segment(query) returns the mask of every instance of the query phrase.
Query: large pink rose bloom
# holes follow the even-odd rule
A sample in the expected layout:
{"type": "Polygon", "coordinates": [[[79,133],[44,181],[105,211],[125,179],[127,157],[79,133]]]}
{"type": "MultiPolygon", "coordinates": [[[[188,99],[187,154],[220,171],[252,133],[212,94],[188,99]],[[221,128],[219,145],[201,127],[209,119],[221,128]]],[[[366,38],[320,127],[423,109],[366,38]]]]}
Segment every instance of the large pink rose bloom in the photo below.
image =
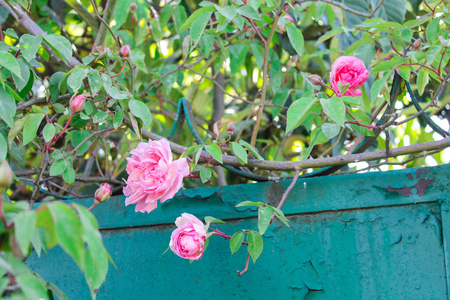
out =
{"type": "Polygon", "coordinates": [[[362,60],[358,58],[351,56],[342,56],[335,60],[333,64],[332,64],[330,77],[331,85],[337,96],[342,97],[341,92],[339,89],[339,83],[345,86],[349,84],[349,87],[343,96],[361,96],[362,92],[356,89],[362,86],[369,76],[369,73],[366,68],[362,60]]]}
{"type": "Polygon", "coordinates": [[[127,158],[128,163],[126,169],[129,176],[126,182],[127,186],[122,189],[126,198],[125,205],[136,204],[135,211],[145,212],[149,213],[156,208],[158,199],[163,202],[173,197],[181,187],[183,178],[189,174],[189,165],[184,157],[172,162],[172,153],[168,141],[165,139],[154,141],[149,140],[148,143],[140,143],[135,150],[130,151],[131,157],[127,158]]]}
{"type": "Polygon", "coordinates": [[[171,238],[169,245],[170,249],[177,255],[183,258],[194,260],[198,260],[202,257],[204,249],[204,245],[206,238],[206,232],[203,223],[196,217],[192,215],[187,213],[183,213],[182,216],[177,218],[175,222],[178,228],[172,233],[171,238]]]}

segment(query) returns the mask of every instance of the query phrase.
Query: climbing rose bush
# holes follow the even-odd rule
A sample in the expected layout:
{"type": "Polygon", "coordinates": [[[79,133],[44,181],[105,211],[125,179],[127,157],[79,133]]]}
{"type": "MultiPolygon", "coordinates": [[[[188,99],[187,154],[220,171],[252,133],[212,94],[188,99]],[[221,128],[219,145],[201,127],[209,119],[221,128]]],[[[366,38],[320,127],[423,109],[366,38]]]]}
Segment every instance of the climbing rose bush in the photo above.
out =
{"type": "Polygon", "coordinates": [[[127,158],[128,163],[126,168],[129,178],[125,181],[127,185],[122,189],[126,198],[125,205],[136,204],[135,212],[150,212],[156,208],[158,199],[163,202],[173,197],[181,187],[183,178],[189,174],[189,166],[185,158],[181,158],[177,160],[173,161],[172,153],[168,142],[165,138],[158,141],[149,140],[148,143],[139,143],[136,149],[130,151],[131,157],[127,158]]]}
{"type": "Polygon", "coordinates": [[[331,85],[337,96],[341,98],[342,94],[339,85],[340,82],[343,86],[349,86],[349,88],[345,91],[344,96],[361,96],[362,92],[356,89],[362,86],[369,77],[369,73],[366,68],[362,60],[358,58],[351,56],[342,56],[335,60],[333,64],[332,63],[330,78],[331,85]]]}
{"type": "Polygon", "coordinates": [[[202,257],[204,249],[204,245],[206,238],[206,231],[203,223],[196,217],[188,213],[184,213],[176,219],[175,223],[178,228],[172,233],[171,238],[169,245],[170,249],[177,255],[183,258],[193,260],[198,260],[202,257]]]}

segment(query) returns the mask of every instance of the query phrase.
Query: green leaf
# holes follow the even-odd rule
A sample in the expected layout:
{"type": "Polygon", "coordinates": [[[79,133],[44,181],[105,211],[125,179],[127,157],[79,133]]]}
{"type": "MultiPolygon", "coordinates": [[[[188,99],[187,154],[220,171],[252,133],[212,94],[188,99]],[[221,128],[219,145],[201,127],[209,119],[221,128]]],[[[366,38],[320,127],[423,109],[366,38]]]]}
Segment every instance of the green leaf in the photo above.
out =
{"type": "Polygon", "coordinates": [[[46,143],[50,142],[53,138],[56,132],[56,129],[54,125],[50,123],[47,123],[43,130],[43,136],[46,143]]]}
{"type": "Polygon", "coordinates": [[[217,5],[214,5],[218,12],[223,15],[223,16],[229,20],[233,20],[237,13],[236,9],[234,5],[231,5],[224,7],[223,8],[217,5]]]}
{"type": "Polygon", "coordinates": [[[335,96],[331,98],[328,98],[330,99],[324,98],[320,99],[320,101],[321,105],[324,110],[325,113],[334,121],[341,126],[344,127],[345,117],[346,112],[345,109],[345,105],[342,101],[342,100],[335,96]]]}
{"type": "Polygon", "coordinates": [[[53,176],[57,176],[63,174],[68,165],[67,161],[64,159],[59,159],[55,161],[54,161],[51,166],[50,169],[50,175],[53,176]]]}
{"type": "Polygon", "coordinates": [[[301,98],[292,103],[289,108],[287,114],[287,120],[286,133],[300,126],[308,116],[311,111],[316,107],[315,99],[309,98],[301,98]]]}
{"type": "Polygon", "coordinates": [[[93,120],[93,122],[97,124],[98,123],[100,123],[104,121],[108,118],[108,113],[103,111],[99,111],[94,115],[93,120]]]}
{"type": "Polygon", "coordinates": [[[299,56],[302,56],[302,52],[304,44],[304,39],[302,33],[296,26],[291,23],[291,24],[286,27],[288,37],[291,44],[294,49],[299,56]]]}
{"type": "Polygon", "coordinates": [[[94,96],[99,92],[101,88],[103,83],[100,75],[98,71],[94,69],[90,69],[89,72],[88,76],[88,80],[90,87],[92,96],[94,96]]]}
{"type": "Polygon", "coordinates": [[[222,152],[220,148],[217,144],[211,144],[205,146],[205,150],[217,161],[221,163],[223,163],[222,156],[222,152]]]}
{"type": "MultiPolygon", "coordinates": [[[[289,97],[290,91],[289,89],[281,89],[279,92],[278,90],[274,96],[272,103],[275,104],[283,106],[285,103],[288,97],[289,97]]],[[[281,110],[281,108],[279,107],[272,107],[272,117],[274,118],[278,115],[281,110]]]]}
{"type": "Polygon", "coordinates": [[[43,38],[50,48],[54,51],[56,55],[66,63],[70,61],[72,57],[72,44],[63,36],[56,34],[51,34],[47,35],[44,35],[43,38]]]}
{"type": "Polygon", "coordinates": [[[263,249],[263,240],[261,236],[258,232],[252,230],[248,232],[247,237],[248,247],[248,251],[254,263],[255,263],[261,254],[263,249]]]}
{"type": "Polygon", "coordinates": [[[4,137],[3,134],[0,134],[0,161],[4,161],[7,155],[8,151],[8,146],[7,142],[4,137]]]}
{"type": "Polygon", "coordinates": [[[149,109],[145,104],[140,101],[132,99],[133,100],[130,100],[128,104],[131,112],[133,115],[139,118],[143,121],[145,127],[148,129],[152,122],[152,117],[151,113],[149,109]]]}
{"type": "Polygon", "coordinates": [[[243,5],[237,9],[237,13],[243,16],[248,18],[257,20],[261,20],[261,18],[257,12],[254,8],[248,5],[243,5]]]}
{"type": "Polygon", "coordinates": [[[218,223],[225,223],[225,222],[221,220],[210,216],[206,216],[204,219],[207,224],[218,223]]]}
{"type": "Polygon", "coordinates": [[[73,258],[81,270],[84,270],[84,245],[82,237],[82,226],[79,218],[75,212],[65,204],[55,202],[48,206],[52,216],[52,218],[55,223],[55,231],[58,242],[68,255],[69,255],[73,258]]]}
{"type": "Polygon", "coordinates": [[[18,214],[17,215],[14,221],[14,225],[15,235],[20,248],[23,255],[26,256],[29,251],[31,238],[33,237],[34,232],[36,225],[36,215],[35,211],[29,210],[31,211],[25,211],[18,214]]]}
{"type": "MultiPolygon", "coordinates": [[[[102,73],[101,76],[103,86],[106,92],[109,94],[112,84],[111,77],[106,74],[102,73]]],[[[113,93],[115,92],[117,91],[113,91],[113,93]]],[[[110,96],[114,98],[112,95],[110,96]]],[[[116,89],[118,92],[117,88],[116,89]]]]}
{"type": "Polygon", "coordinates": [[[205,167],[201,167],[199,171],[200,178],[203,184],[209,181],[212,175],[211,169],[205,167]]]}
{"type": "Polygon", "coordinates": [[[59,299],[57,300],[69,300],[66,294],[62,291],[54,284],[51,282],[49,282],[48,285],[48,289],[52,291],[54,295],[59,299]]]}
{"type": "Polygon", "coordinates": [[[275,207],[272,207],[274,211],[274,215],[285,225],[288,227],[290,227],[288,219],[285,216],[283,212],[279,209],[275,207]]]}
{"type": "Polygon", "coordinates": [[[211,17],[212,13],[211,11],[208,11],[199,16],[199,18],[194,21],[190,29],[190,35],[194,45],[192,48],[193,50],[198,43],[205,30],[206,26],[208,23],[211,17]]]}
{"type": "Polygon", "coordinates": [[[29,274],[25,274],[17,276],[15,278],[17,282],[20,286],[23,293],[27,300],[28,299],[42,299],[47,300],[49,299],[46,288],[36,277],[36,276],[29,274]]]}
{"type": "Polygon", "coordinates": [[[424,68],[423,68],[418,72],[417,81],[416,79],[417,87],[418,91],[420,96],[422,96],[429,81],[429,75],[428,71],[424,68]]]}
{"type": "MultiPolygon", "coordinates": [[[[120,100],[128,98],[128,97],[124,92],[120,91],[115,87],[109,88],[107,90],[106,86],[105,89],[110,96],[115,99],[120,100]]],[[[105,81],[102,73],[103,83],[105,86],[105,81]]]]}
{"type": "Polygon", "coordinates": [[[239,144],[243,146],[253,154],[256,158],[260,160],[264,160],[264,159],[253,146],[244,140],[239,140],[239,144]]]}
{"type": "Polygon", "coordinates": [[[248,160],[247,156],[248,156],[246,151],[243,146],[235,142],[233,142],[230,144],[230,148],[232,152],[237,158],[242,165],[243,165],[247,164],[248,160]]]}
{"type": "Polygon", "coordinates": [[[74,170],[71,166],[68,166],[65,170],[63,174],[63,180],[66,182],[70,184],[74,183],[76,178],[76,174],[74,170]]]}
{"type": "Polygon", "coordinates": [[[92,297],[95,299],[96,291],[105,280],[108,269],[108,253],[103,245],[101,234],[100,235],[98,224],[95,218],[85,207],[74,204],[75,207],[79,214],[83,230],[82,231],[82,238],[88,245],[85,257],[85,272],[86,280],[90,287],[92,297]]]}
{"type": "Polygon", "coordinates": [[[0,51],[0,65],[1,65],[7,69],[16,76],[21,79],[23,79],[21,75],[19,63],[18,61],[11,53],[3,51],[0,51]]]}
{"type": "MultiPolygon", "coordinates": [[[[360,123],[366,125],[370,125],[371,121],[370,117],[364,112],[359,110],[355,110],[351,111],[352,116],[360,123]]],[[[351,127],[356,131],[361,134],[365,136],[374,136],[374,133],[369,129],[365,127],[356,125],[357,124],[351,124],[351,127]]],[[[355,121],[351,117],[347,115],[346,117],[348,122],[349,121],[355,121]]]]}
{"type": "Polygon", "coordinates": [[[340,125],[328,123],[324,123],[322,126],[322,130],[324,135],[329,139],[330,139],[338,135],[341,129],[340,125]]]}
{"type": "MultiPolygon", "coordinates": [[[[26,116],[22,118],[15,121],[13,127],[12,126],[8,134],[8,147],[11,148],[13,140],[19,133],[23,129],[24,125],[28,119],[30,115],[26,115],[26,116]]],[[[0,110],[0,115],[1,113],[1,108],[0,110]]],[[[3,102],[1,101],[0,101],[1,104],[3,102]]],[[[1,88],[0,86],[0,90],[1,92],[1,88]]]]}
{"type": "Polygon", "coordinates": [[[364,44],[359,46],[356,50],[354,54],[354,56],[361,59],[366,67],[369,67],[373,58],[375,57],[376,52],[375,47],[375,43],[371,43],[367,44],[364,44]]]}
{"type": "Polygon", "coordinates": [[[231,254],[233,254],[239,250],[241,246],[243,241],[244,241],[245,235],[242,231],[241,231],[234,233],[230,241],[230,246],[231,254]]]}
{"type": "Polygon", "coordinates": [[[382,77],[374,82],[371,88],[371,102],[375,102],[378,98],[378,95],[380,95],[384,86],[392,73],[392,71],[388,72],[382,77]]]}
{"type": "Polygon", "coordinates": [[[259,232],[262,236],[264,234],[269,226],[272,219],[273,212],[273,208],[270,206],[260,206],[258,209],[258,226],[259,232]]]}
{"type": "Polygon", "coordinates": [[[426,29],[426,37],[429,43],[431,43],[436,39],[439,34],[440,28],[439,23],[441,19],[439,18],[435,18],[429,23],[426,29]]]}
{"type": "Polygon", "coordinates": [[[409,82],[410,78],[411,70],[410,66],[407,66],[403,65],[399,67],[398,70],[399,75],[406,81],[409,82]]]}
{"type": "Polygon", "coordinates": [[[121,126],[124,117],[124,113],[123,110],[117,110],[116,109],[115,114],[113,121],[113,125],[115,129],[116,129],[121,126]]]}
{"type": "Polygon", "coordinates": [[[215,7],[213,5],[209,6],[203,7],[194,11],[184,23],[180,28],[178,31],[180,33],[185,30],[190,28],[194,21],[198,19],[203,13],[207,12],[211,12],[215,10],[215,7]]]}
{"type": "Polygon", "coordinates": [[[311,141],[309,146],[305,154],[304,155],[304,159],[308,159],[310,154],[312,150],[315,145],[324,143],[329,140],[328,139],[323,133],[321,127],[317,127],[312,131],[311,136],[311,141]]]}
{"type": "Polygon", "coordinates": [[[89,139],[87,142],[85,142],[81,147],[80,144],[92,133],[88,130],[79,130],[81,131],[76,131],[72,133],[71,138],[70,138],[72,146],[75,147],[80,146],[78,149],[77,156],[82,156],[88,150],[92,143],[89,139]]]}
{"type": "Polygon", "coordinates": [[[42,41],[42,35],[38,34],[40,35],[34,36],[29,34],[25,34],[21,36],[20,41],[20,48],[23,56],[28,62],[35,57],[36,54],[39,49],[40,46],[42,41]]]}
{"type": "Polygon", "coordinates": [[[240,203],[235,206],[236,207],[243,207],[252,206],[256,206],[258,207],[267,205],[266,203],[260,202],[244,201],[240,203]]]}
{"type": "Polygon", "coordinates": [[[214,37],[212,34],[208,33],[202,36],[199,42],[200,48],[199,50],[201,51],[204,57],[208,58],[210,55],[213,45],[214,41],[214,37]]]}
{"type": "Polygon", "coordinates": [[[35,114],[30,114],[28,119],[27,120],[24,125],[23,134],[23,143],[24,147],[26,145],[33,140],[36,136],[38,128],[42,120],[45,116],[46,115],[42,113],[39,113],[35,114]]]}
{"type": "Polygon", "coordinates": [[[83,68],[75,68],[69,76],[67,80],[67,83],[72,90],[74,91],[78,91],[83,84],[83,81],[84,79],[87,75],[89,71],[89,69],[83,68]]]}

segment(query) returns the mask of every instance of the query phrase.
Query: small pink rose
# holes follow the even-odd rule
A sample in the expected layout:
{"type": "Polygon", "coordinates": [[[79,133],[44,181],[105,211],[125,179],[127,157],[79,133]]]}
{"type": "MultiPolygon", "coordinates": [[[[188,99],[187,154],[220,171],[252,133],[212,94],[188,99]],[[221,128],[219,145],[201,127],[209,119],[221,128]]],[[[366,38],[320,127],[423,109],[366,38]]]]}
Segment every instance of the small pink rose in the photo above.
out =
{"type": "Polygon", "coordinates": [[[183,178],[189,175],[189,166],[185,157],[174,161],[172,159],[172,153],[168,142],[165,138],[158,141],[149,140],[148,143],[140,143],[137,148],[131,151],[132,156],[127,158],[128,163],[126,169],[130,177],[125,181],[127,185],[122,189],[126,198],[125,205],[136,204],[135,211],[146,212],[150,212],[156,208],[158,199],[163,202],[174,197],[182,185],[183,178]]]}
{"type": "Polygon", "coordinates": [[[194,260],[198,260],[202,257],[204,249],[204,245],[206,238],[206,231],[202,222],[196,217],[192,215],[187,213],[183,213],[182,216],[177,218],[175,222],[178,228],[173,231],[169,245],[170,249],[177,255],[183,258],[194,260]]]}
{"type": "Polygon", "coordinates": [[[69,105],[71,114],[73,115],[80,112],[84,109],[85,105],[85,95],[83,94],[81,94],[70,100],[69,105]]]}
{"type": "Polygon", "coordinates": [[[361,91],[356,89],[362,86],[369,76],[369,73],[366,68],[363,62],[358,58],[351,56],[341,56],[332,64],[330,77],[331,85],[337,96],[339,97],[343,96],[339,87],[339,83],[344,86],[349,86],[345,93],[344,92],[344,96],[358,96],[363,95],[361,91]]]}

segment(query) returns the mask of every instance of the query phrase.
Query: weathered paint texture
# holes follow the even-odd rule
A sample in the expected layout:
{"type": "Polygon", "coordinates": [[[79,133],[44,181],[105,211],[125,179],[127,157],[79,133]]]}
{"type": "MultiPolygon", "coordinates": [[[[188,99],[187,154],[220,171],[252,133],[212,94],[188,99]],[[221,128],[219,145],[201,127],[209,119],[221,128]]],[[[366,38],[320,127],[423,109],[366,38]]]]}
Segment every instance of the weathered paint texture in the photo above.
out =
{"type": "MultiPolygon", "coordinates": [[[[93,210],[99,220],[105,243],[118,268],[111,267],[106,282],[99,291],[99,299],[270,299],[274,297],[281,299],[448,299],[449,263],[448,249],[450,218],[448,201],[450,189],[450,165],[434,168],[414,169],[392,172],[337,176],[299,180],[289,196],[283,209],[290,220],[291,228],[286,228],[279,222],[274,222],[265,235],[263,253],[256,263],[250,263],[249,271],[239,278],[235,271],[243,268],[246,256],[245,245],[235,255],[230,255],[228,242],[217,236],[211,238],[208,249],[201,260],[190,264],[169,251],[165,254],[175,218],[183,212],[189,212],[201,218],[208,215],[224,219],[227,223],[213,226],[231,235],[241,229],[256,229],[256,212],[251,209],[236,209],[234,205],[244,200],[261,201],[276,204],[289,182],[261,183],[182,191],[178,196],[149,214],[134,213],[133,207],[124,207],[124,197],[115,197],[93,210]]],[[[28,265],[47,280],[54,282],[67,293],[70,299],[89,299],[89,292],[82,274],[61,249],[54,249],[51,256],[30,257],[28,265]]],[[[92,200],[79,201],[88,205],[92,200]]]]}

